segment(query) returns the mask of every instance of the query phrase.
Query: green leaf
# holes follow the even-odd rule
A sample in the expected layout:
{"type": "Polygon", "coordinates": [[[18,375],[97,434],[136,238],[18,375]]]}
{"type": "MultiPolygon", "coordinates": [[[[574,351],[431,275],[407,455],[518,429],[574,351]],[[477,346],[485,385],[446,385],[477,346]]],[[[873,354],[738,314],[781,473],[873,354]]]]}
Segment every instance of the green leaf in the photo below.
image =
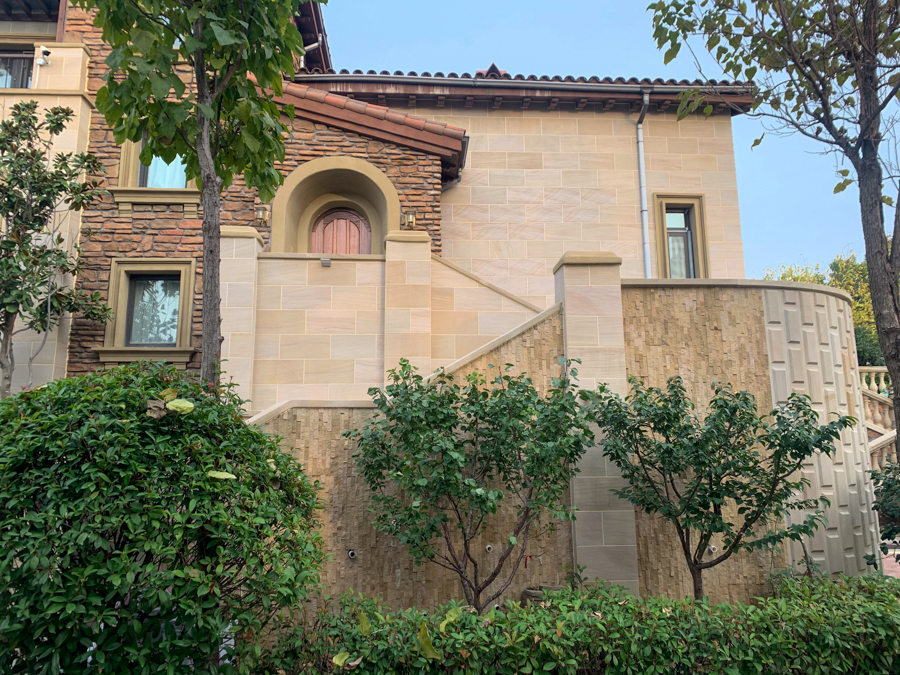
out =
{"type": "Polygon", "coordinates": [[[365,612],[361,612],[358,614],[359,624],[359,630],[360,634],[364,636],[368,636],[371,634],[372,630],[370,622],[365,612]]]}
{"type": "Polygon", "coordinates": [[[447,613],[444,620],[441,623],[439,627],[441,633],[444,633],[447,626],[448,625],[456,621],[456,619],[462,614],[462,609],[458,607],[452,607],[447,613]]]}
{"type": "Polygon", "coordinates": [[[420,651],[425,658],[435,660],[442,660],[442,656],[436,651],[431,641],[425,621],[421,621],[417,637],[420,651]]]}
{"type": "Polygon", "coordinates": [[[220,45],[225,46],[233,45],[242,42],[242,39],[238,38],[234,32],[223,28],[221,24],[217,22],[211,22],[210,27],[215,35],[216,40],[220,45]]]}
{"type": "Polygon", "coordinates": [[[208,476],[216,479],[227,480],[235,480],[238,478],[234,474],[226,472],[214,470],[207,471],[208,476]]]}
{"type": "Polygon", "coordinates": [[[764,132],[760,137],[754,140],[751,146],[751,150],[752,149],[756,147],[761,144],[765,136],[764,132]]]}
{"type": "Polygon", "coordinates": [[[158,394],[158,397],[165,402],[169,402],[177,397],[177,391],[171,388],[167,388],[158,394]]]}
{"type": "Polygon", "coordinates": [[[834,188],[833,193],[836,194],[843,192],[844,190],[854,182],[853,180],[848,178],[848,179],[843,180],[837,184],[834,188]]]}
{"type": "Polygon", "coordinates": [[[332,658],[334,664],[339,667],[343,667],[345,663],[346,663],[350,656],[349,652],[344,651],[339,653],[332,658]]]}
{"type": "Polygon", "coordinates": [[[166,409],[183,414],[188,414],[194,410],[194,404],[188,400],[182,399],[174,399],[166,402],[166,409]]]}

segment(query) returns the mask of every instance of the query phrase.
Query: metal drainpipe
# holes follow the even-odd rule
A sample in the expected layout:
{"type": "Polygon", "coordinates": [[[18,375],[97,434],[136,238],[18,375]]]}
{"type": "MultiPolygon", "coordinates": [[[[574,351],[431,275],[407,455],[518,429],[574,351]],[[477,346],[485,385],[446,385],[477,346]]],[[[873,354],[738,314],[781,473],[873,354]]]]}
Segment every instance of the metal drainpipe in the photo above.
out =
{"type": "Polygon", "coordinates": [[[651,267],[647,194],[646,183],[646,172],[644,154],[643,121],[649,106],[649,92],[644,90],[642,105],[637,123],[637,148],[639,171],[640,209],[642,234],[644,269],[645,278],[651,278],[651,267]]]}

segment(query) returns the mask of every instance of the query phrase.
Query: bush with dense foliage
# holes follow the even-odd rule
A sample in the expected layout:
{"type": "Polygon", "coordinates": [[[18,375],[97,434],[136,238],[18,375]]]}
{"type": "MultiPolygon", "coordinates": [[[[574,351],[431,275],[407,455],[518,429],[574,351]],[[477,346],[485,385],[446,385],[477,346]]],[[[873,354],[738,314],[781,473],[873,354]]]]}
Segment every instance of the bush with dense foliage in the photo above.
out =
{"type": "Polygon", "coordinates": [[[319,579],[318,568],[323,558],[314,512],[319,504],[315,488],[292,457],[280,450],[277,439],[244,424],[240,399],[231,387],[213,388],[167,366],[141,363],[56,382],[0,402],[0,673],[128,674],[245,672],[260,651],[261,638],[275,615],[302,602],[319,579]]]}
{"type": "Polygon", "coordinates": [[[870,575],[862,578],[785,578],[779,582],[776,595],[749,606],[651,598],[642,600],[626,594],[619,586],[549,593],[544,602],[523,607],[512,603],[483,617],[451,604],[428,614],[413,609],[395,613],[386,613],[373,601],[345,596],[337,607],[320,611],[311,627],[286,635],[257,675],[292,675],[354,671],[370,675],[467,673],[485,675],[552,673],[575,675],[659,675],[744,674],[837,675],[846,673],[895,674],[900,666],[900,581],[870,575]]]}

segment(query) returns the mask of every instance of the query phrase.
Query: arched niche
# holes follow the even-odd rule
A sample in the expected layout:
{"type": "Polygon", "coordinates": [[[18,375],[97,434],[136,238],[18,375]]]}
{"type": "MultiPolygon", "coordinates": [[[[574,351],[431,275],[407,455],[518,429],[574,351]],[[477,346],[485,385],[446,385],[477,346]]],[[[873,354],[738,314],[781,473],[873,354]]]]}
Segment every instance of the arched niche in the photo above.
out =
{"type": "Polygon", "coordinates": [[[375,166],[361,159],[350,157],[325,157],[306,162],[290,173],[276,193],[272,207],[271,251],[275,252],[308,253],[310,232],[317,219],[325,212],[338,208],[347,208],[357,211],[363,215],[371,227],[372,254],[384,253],[384,238],[389,232],[400,230],[400,201],[396,189],[384,173],[375,166]]]}

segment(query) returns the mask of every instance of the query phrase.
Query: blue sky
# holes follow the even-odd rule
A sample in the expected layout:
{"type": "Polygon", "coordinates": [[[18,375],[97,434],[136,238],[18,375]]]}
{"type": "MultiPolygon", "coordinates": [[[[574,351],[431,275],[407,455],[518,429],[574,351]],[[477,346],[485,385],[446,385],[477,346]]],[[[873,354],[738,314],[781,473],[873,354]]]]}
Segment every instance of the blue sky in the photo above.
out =
{"type": "MultiPolygon", "coordinates": [[[[649,0],[558,0],[554,4],[536,0],[458,0],[450,4],[433,0],[332,0],[323,10],[335,68],[417,71],[470,72],[488,67],[491,62],[512,73],[539,74],[693,78],[698,74],[691,55],[683,53],[667,67],[652,38],[651,14],[644,10],[649,0]]],[[[835,196],[835,159],[821,154],[819,144],[799,137],[775,138],[769,133],[762,144],[751,151],[751,142],[762,133],[761,122],[741,116],[734,119],[734,136],[747,277],[759,277],[763,268],[789,263],[828,262],[846,247],[862,254],[863,248],[857,193],[853,187],[835,196]]]]}

